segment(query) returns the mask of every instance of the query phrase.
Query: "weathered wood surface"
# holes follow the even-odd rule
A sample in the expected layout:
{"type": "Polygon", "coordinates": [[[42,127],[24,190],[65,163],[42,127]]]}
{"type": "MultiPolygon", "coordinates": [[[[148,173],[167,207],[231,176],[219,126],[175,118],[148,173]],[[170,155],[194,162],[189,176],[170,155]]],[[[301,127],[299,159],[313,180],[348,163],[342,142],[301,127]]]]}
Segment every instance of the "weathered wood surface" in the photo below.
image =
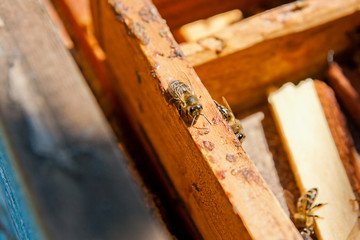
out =
{"type": "Polygon", "coordinates": [[[172,29],[176,29],[187,23],[189,23],[201,19],[207,18],[220,13],[231,10],[235,9],[239,9],[244,12],[248,14],[252,14],[268,8],[288,2],[283,0],[277,1],[255,0],[244,0],[240,1],[226,0],[185,0],[181,1],[171,0],[154,0],[153,2],[159,11],[162,17],[166,19],[168,26],[172,29]]]}
{"type": "Polygon", "coordinates": [[[236,111],[258,103],[266,101],[266,88],[272,85],[280,85],[288,81],[299,81],[310,76],[313,77],[327,69],[327,53],[332,48],[337,54],[353,44],[350,36],[360,23],[359,0],[342,0],[322,1],[299,1],[293,2],[240,21],[210,37],[216,39],[218,43],[212,48],[201,44],[205,39],[198,43],[185,43],[181,45],[187,59],[191,62],[200,78],[215,100],[220,100],[224,95],[236,111]]]}
{"type": "Polygon", "coordinates": [[[330,64],[328,71],[328,78],[329,83],[334,89],[338,97],[357,124],[360,128],[360,93],[354,88],[349,80],[344,74],[341,68],[337,63],[334,62],[330,64]]]}
{"type": "Polygon", "coordinates": [[[333,240],[346,240],[358,218],[357,203],[351,200],[355,199],[348,177],[340,158],[339,154],[320,101],[313,80],[309,79],[299,84],[296,88],[293,84],[287,84],[277,91],[270,95],[269,100],[278,126],[292,166],[294,174],[301,192],[305,192],[311,188],[318,188],[318,196],[316,200],[317,203],[329,203],[315,213],[323,218],[316,220],[316,234],[319,239],[333,240]]]}
{"type": "MultiPolygon", "coordinates": [[[[53,0],[52,3],[56,6],[57,14],[60,15],[75,44],[74,56],[83,71],[85,78],[90,85],[94,94],[98,101],[118,140],[120,149],[125,149],[131,158],[131,164],[137,169],[133,173],[143,185],[144,189],[149,191],[149,195],[161,213],[161,217],[171,233],[179,239],[201,239],[197,230],[194,226],[177,194],[168,180],[161,167],[153,163],[156,159],[156,155],[150,145],[142,142],[142,149],[138,149],[141,143],[131,127],[128,118],[123,111],[123,106],[128,104],[125,99],[122,103],[116,98],[114,98],[115,92],[108,83],[113,80],[111,75],[107,71],[103,74],[106,67],[103,56],[97,54],[98,45],[93,46],[94,40],[92,29],[92,21],[87,17],[91,15],[89,7],[90,3],[86,0],[79,1],[59,0],[53,0]],[[96,69],[104,69],[101,71],[96,71],[96,69]]],[[[59,20],[55,15],[50,13],[52,20],[59,20]]],[[[49,3],[50,7],[53,5],[49,3]]]]}
{"type": "Polygon", "coordinates": [[[31,210],[31,206],[29,201],[26,197],[26,192],[22,189],[18,173],[15,170],[14,162],[11,161],[11,157],[8,151],[8,145],[6,145],[3,131],[0,126],[0,169],[1,173],[0,190],[1,207],[0,210],[0,239],[3,240],[28,239],[44,239],[44,232],[39,227],[36,217],[31,210]]]}
{"type": "Polygon", "coordinates": [[[261,123],[264,118],[264,113],[258,112],[245,117],[247,118],[240,119],[246,135],[246,141],[243,142],[244,149],[252,160],[262,176],[278,200],[285,212],[290,216],[289,210],[287,206],[286,200],[284,197],[283,188],[280,183],[279,177],[276,170],[273,158],[268,146],[263,128],[262,123],[261,123]]]}
{"type": "Polygon", "coordinates": [[[351,183],[354,193],[357,193],[357,197],[360,197],[360,160],[357,152],[355,148],[353,139],[347,127],[346,117],[341,113],[340,107],[336,99],[334,91],[328,86],[324,82],[316,81],[315,84],[315,88],[321,104],[330,129],[338,151],[341,159],[351,183]]]}
{"type": "MultiPolygon", "coordinates": [[[[84,75],[106,115],[106,116],[119,117],[119,113],[116,109],[119,105],[116,97],[111,85],[112,78],[108,73],[105,66],[104,61],[105,56],[98,44],[93,33],[90,9],[90,4],[88,0],[75,1],[65,0],[51,0],[51,1],[55,8],[74,44],[74,49],[78,64],[79,64],[84,75]]],[[[118,129],[118,127],[114,126],[114,122],[111,121],[113,129],[118,129]]]]}
{"type": "Polygon", "coordinates": [[[262,239],[300,239],[299,234],[243,150],[235,136],[218,111],[213,101],[188,62],[184,58],[178,46],[162,19],[149,1],[144,0],[128,1],[116,1],[94,0],[93,5],[97,14],[94,26],[99,26],[99,40],[106,54],[109,67],[117,78],[114,88],[127,103],[126,110],[140,137],[154,149],[161,165],[168,175],[199,231],[205,239],[262,239]],[[187,84],[190,82],[204,109],[203,113],[212,122],[212,126],[201,115],[193,127],[189,127],[179,115],[177,109],[169,103],[170,98],[167,94],[168,83],[175,78],[187,84]]]}
{"type": "Polygon", "coordinates": [[[286,200],[291,216],[293,215],[296,207],[297,200],[300,195],[299,189],[296,183],[294,175],[291,169],[290,162],[280,136],[279,132],[275,126],[277,126],[272,116],[271,110],[269,104],[267,103],[253,109],[256,111],[260,111],[264,113],[264,119],[262,123],[263,128],[268,146],[273,158],[280,182],[284,190],[284,196],[286,200]]]}
{"type": "MultiPolygon", "coordinates": [[[[69,53],[65,49],[41,3],[35,0],[24,1],[16,0],[5,0],[0,2],[0,85],[0,115],[2,144],[1,153],[8,158],[20,184],[22,193],[29,202],[29,212],[38,221],[34,222],[38,228],[28,231],[39,231],[45,238],[58,239],[167,239],[168,235],[159,222],[145,206],[145,195],[128,172],[127,160],[119,150],[106,122],[83,80],[69,53]]],[[[7,198],[10,209],[24,200],[14,195],[14,198],[7,198]]],[[[1,172],[10,173],[3,166],[6,162],[1,158],[1,172]]],[[[31,236],[27,239],[40,239],[31,236]]],[[[25,228],[29,227],[24,220],[25,228]]]]}
{"type": "Polygon", "coordinates": [[[59,32],[62,39],[68,49],[73,49],[74,45],[62,21],[57,13],[57,12],[50,0],[42,0],[43,3],[48,13],[59,32]]]}
{"type": "Polygon", "coordinates": [[[202,38],[205,38],[219,31],[233,23],[239,21],[243,18],[243,14],[240,10],[237,9],[225,12],[224,12],[205,19],[201,19],[184,25],[178,30],[186,42],[193,42],[198,40],[202,38]]]}
{"type": "Polygon", "coordinates": [[[360,239],[360,223],[358,219],[357,224],[355,224],[352,230],[347,238],[347,240],[356,240],[360,239]]]}

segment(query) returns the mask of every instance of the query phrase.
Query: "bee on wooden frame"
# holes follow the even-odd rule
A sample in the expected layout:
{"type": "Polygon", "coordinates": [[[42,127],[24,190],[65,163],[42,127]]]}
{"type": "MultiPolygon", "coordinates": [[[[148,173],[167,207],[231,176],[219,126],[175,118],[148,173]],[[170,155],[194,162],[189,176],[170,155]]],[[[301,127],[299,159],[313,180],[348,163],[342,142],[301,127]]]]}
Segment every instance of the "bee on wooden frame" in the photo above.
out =
{"type": "MultiPolygon", "coordinates": [[[[208,119],[202,113],[203,108],[198,98],[194,92],[189,86],[182,82],[177,80],[172,80],[169,85],[168,91],[172,98],[169,103],[174,102],[177,104],[180,116],[185,116],[189,120],[190,116],[192,119],[191,126],[195,123],[196,119],[201,115],[205,117],[206,120],[210,123],[208,119]]],[[[191,84],[189,80],[190,86],[191,84]]]]}
{"type": "Polygon", "coordinates": [[[218,103],[214,100],[214,102],[225,120],[226,120],[229,125],[240,142],[243,142],[245,138],[245,134],[242,126],[240,122],[240,120],[236,119],[229,105],[224,97],[223,96],[223,101],[226,106],[226,107],[223,106],[218,103]]]}
{"type": "Polygon", "coordinates": [[[316,218],[321,218],[317,215],[314,215],[314,211],[327,204],[320,203],[315,205],[313,205],[317,196],[317,188],[312,188],[306,192],[298,199],[297,206],[297,211],[294,215],[294,222],[296,227],[297,227],[301,234],[304,239],[309,239],[310,235],[314,234],[314,228],[313,230],[314,220],[316,218]]]}

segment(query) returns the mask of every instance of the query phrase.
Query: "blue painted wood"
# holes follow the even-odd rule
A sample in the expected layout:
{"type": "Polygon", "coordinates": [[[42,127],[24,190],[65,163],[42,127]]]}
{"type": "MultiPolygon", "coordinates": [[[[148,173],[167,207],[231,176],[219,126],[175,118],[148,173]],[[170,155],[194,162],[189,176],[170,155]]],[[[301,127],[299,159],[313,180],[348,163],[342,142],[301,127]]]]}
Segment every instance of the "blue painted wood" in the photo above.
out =
{"type": "Polygon", "coordinates": [[[44,239],[40,229],[37,225],[35,219],[32,217],[35,215],[32,211],[26,195],[21,188],[20,180],[15,167],[10,159],[10,155],[5,144],[3,130],[2,132],[0,127],[0,205],[0,240],[3,239],[30,239],[38,240],[44,239]]]}

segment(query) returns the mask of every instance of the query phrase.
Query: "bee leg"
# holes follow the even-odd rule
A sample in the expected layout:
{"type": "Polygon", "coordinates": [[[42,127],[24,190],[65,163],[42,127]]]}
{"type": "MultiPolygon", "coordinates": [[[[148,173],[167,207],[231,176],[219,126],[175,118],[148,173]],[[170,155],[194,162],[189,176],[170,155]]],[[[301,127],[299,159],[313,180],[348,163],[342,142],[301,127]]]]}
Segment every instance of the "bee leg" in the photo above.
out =
{"type": "Polygon", "coordinates": [[[168,105],[168,106],[173,103],[177,101],[173,98],[169,100],[168,105]]]}
{"type": "Polygon", "coordinates": [[[304,239],[308,239],[306,238],[304,238],[311,235],[312,234],[312,230],[309,228],[305,228],[301,230],[301,237],[302,235],[304,239]]]}
{"type": "MultiPolygon", "coordinates": [[[[180,116],[181,114],[181,104],[179,103],[177,107],[177,109],[179,113],[180,116]]],[[[175,100],[174,98],[170,100],[168,105],[172,104],[173,103],[177,102],[176,99],[175,100]]]]}
{"type": "Polygon", "coordinates": [[[179,103],[178,109],[179,117],[179,121],[181,119],[182,115],[181,107],[179,103]]]}
{"type": "Polygon", "coordinates": [[[316,215],[309,214],[305,216],[309,217],[318,218],[322,219],[324,218],[317,215],[316,215]]]}
{"type": "Polygon", "coordinates": [[[196,118],[197,117],[193,117],[193,119],[190,127],[192,127],[196,118]]]}
{"type": "Polygon", "coordinates": [[[320,208],[328,204],[326,203],[321,203],[317,204],[310,208],[309,210],[313,210],[317,208],[320,208]]]}
{"type": "Polygon", "coordinates": [[[308,229],[311,235],[314,235],[315,233],[313,226],[312,224],[308,229]]]}
{"type": "Polygon", "coordinates": [[[189,111],[187,107],[185,111],[185,115],[187,118],[187,123],[189,120],[189,111]]]}

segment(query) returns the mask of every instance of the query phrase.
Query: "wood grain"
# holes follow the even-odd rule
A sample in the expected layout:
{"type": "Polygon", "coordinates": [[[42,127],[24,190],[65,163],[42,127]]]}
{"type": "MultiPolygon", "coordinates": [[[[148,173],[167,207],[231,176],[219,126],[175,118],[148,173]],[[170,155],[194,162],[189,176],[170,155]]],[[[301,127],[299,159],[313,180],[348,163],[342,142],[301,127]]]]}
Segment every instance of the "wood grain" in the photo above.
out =
{"type": "Polygon", "coordinates": [[[334,89],[338,97],[357,124],[360,128],[360,93],[356,91],[349,80],[344,74],[341,68],[336,62],[330,64],[328,71],[329,83],[334,89]]]}
{"type": "Polygon", "coordinates": [[[109,1],[99,0],[92,4],[96,9],[98,16],[96,25],[100,25],[101,32],[99,40],[106,54],[109,67],[117,78],[117,83],[113,86],[127,105],[125,109],[140,137],[154,149],[162,166],[182,200],[196,226],[204,239],[302,239],[274,196],[268,188],[253,164],[249,159],[227,124],[222,118],[209,94],[203,86],[190,65],[184,58],[177,44],[171,35],[168,28],[150,2],[142,0],[132,1],[109,1]],[[179,115],[175,106],[169,104],[169,97],[166,90],[169,83],[174,78],[187,84],[190,82],[204,109],[203,113],[212,122],[212,126],[201,116],[193,127],[189,127],[179,115]],[[231,162],[225,159],[227,155],[233,155],[236,160],[231,162]]]}
{"type": "Polygon", "coordinates": [[[239,9],[249,15],[262,10],[273,7],[280,4],[288,2],[283,0],[277,1],[253,0],[252,1],[246,0],[239,1],[225,0],[194,0],[185,0],[181,1],[169,0],[154,0],[153,2],[156,7],[163,18],[166,19],[168,25],[172,30],[180,27],[185,24],[201,19],[207,18],[220,13],[231,10],[235,9],[239,9]]]}
{"type": "Polygon", "coordinates": [[[351,201],[355,197],[345,170],[343,166],[337,149],[315,88],[313,80],[309,79],[302,82],[296,87],[292,84],[286,84],[279,90],[273,93],[268,97],[280,132],[290,160],[294,174],[301,192],[305,192],[309,189],[314,187],[318,188],[318,196],[316,200],[317,203],[329,203],[315,213],[324,219],[316,219],[316,234],[318,239],[335,240],[345,240],[357,222],[358,214],[356,210],[357,204],[351,201]]]}
{"type": "Polygon", "coordinates": [[[237,9],[218,14],[208,18],[195,21],[184,25],[179,29],[180,33],[186,42],[195,42],[201,38],[205,38],[219,31],[233,23],[239,21],[244,17],[241,11],[237,9]]]}
{"type": "Polygon", "coordinates": [[[122,143],[124,140],[125,131],[122,127],[120,121],[124,122],[123,117],[123,112],[118,109],[120,104],[114,90],[111,86],[114,80],[112,75],[107,71],[105,61],[104,63],[105,56],[94,35],[90,9],[90,4],[88,0],[75,1],[61,0],[45,0],[52,2],[48,5],[53,5],[56,11],[72,40],[75,59],[80,66],[86,80],[100,105],[112,128],[122,143]]]}
{"type": "Polygon", "coordinates": [[[205,47],[201,43],[185,43],[181,45],[187,59],[191,62],[200,78],[215,100],[220,100],[224,95],[233,107],[235,112],[266,101],[266,89],[270,86],[275,85],[279,86],[285,82],[290,81],[297,82],[304,78],[317,76],[325,71],[327,67],[327,54],[330,48],[337,53],[349,48],[353,43],[349,36],[360,23],[359,0],[337,0],[330,3],[323,1],[297,1],[265,12],[243,20],[217,33],[210,37],[222,42],[222,49],[205,47]]]}
{"type": "MultiPolygon", "coordinates": [[[[23,197],[30,202],[30,210],[46,239],[169,239],[169,234],[145,206],[146,202],[143,192],[128,172],[127,160],[119,149],[107,124],[78,69],[58,36],[50,19],[40,1],[34,0],[25,1],[15,0],[5,0],[0,2],[0,66],[2,73],[0,77],[0,108],[1,136],[6,149],[0,153],[8,157],[19,180],[23,197]]],[[[8,199],[16,206],[21,198],[8,199]]]]}
{"type": "Polygon", "coordinates": [[[347,127],[346,118],[342,113],[339,105],[336,99],[334,91],[327,85],[323,82],[319,81],[315,81],[315,88],[322,106],[325,115],[334,140],[336,145],[341,159],[346,171],[354,192],[357,193],[358,198],[360,195],[360,160],[356,151],[353,140],[349,131],[347,127]]]}
{"type": "Polygon", "coordinates": [[[359,222],[358,220],[357,224],[354,225],[354,227],[347,238],[347,240],[356,240],[360,238],[360,227],[359,222]]]}
{"type": "Polygon", "coordinates": [[[271,153],[267,144],[264,131],[261,123],[264,118],[264,113],[258,112],[244,118],[240,120],[242,124],[246,135],[246,141],[243,142],[244,149],[248,154],[251,160],[252,160],[262,176],[280,203],[285,212],[290,216],[286,201],[284,197],[283,188],[280,183],[279,177],[275,167],[274,161],[271,153]]]}
{"type": "Polygon", "coordinates": [[[58,14],[53,5],[54,4],[51,4],[50,0],[44,0],[42,1],[48,13],[59,32],[62,39],[68,49],[73,49],[74,47],[74,45],[67,31],[66,30],[64,25],[58,14]]]}

